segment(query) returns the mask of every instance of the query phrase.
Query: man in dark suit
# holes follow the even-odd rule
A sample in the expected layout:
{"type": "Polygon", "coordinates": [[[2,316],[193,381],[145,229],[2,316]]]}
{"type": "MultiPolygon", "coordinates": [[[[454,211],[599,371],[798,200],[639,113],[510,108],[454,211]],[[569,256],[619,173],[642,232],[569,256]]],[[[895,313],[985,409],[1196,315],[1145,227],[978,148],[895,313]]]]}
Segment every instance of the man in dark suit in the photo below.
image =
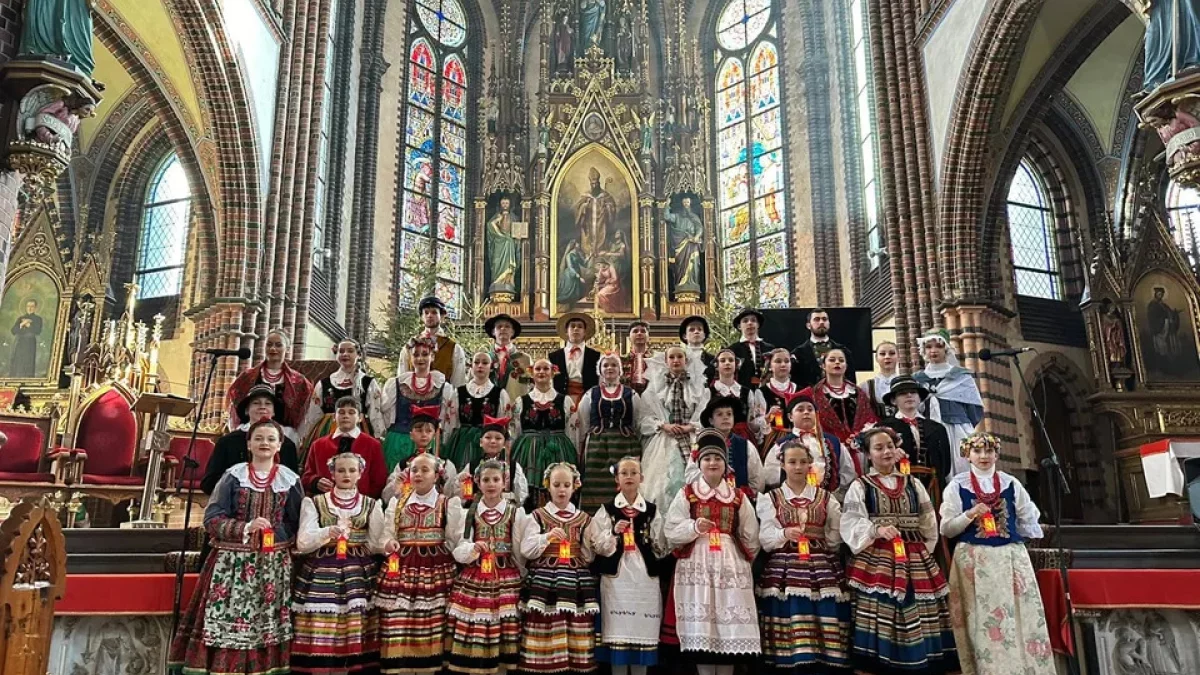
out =
{"type": "Polygon", "coordinates": [[[847,381],[854,382],[854,370],[852,356],[849,350],[829,336],[830,320],[827,311],[821,308],[816,308],[810,311],[806,324],[810,334],[808,339],[792,351],[792,379],[800,390],[814,385],[824,377],[820,362],[828,351],[835,348],[843,350],[847,358],[847,371],[845,376],[847,381]]]}
{"type": "Polygon", "coordinates": [[[758,310],[753,308],[746,308],[734,316],[732,325],[741,332],[741,340],[728,346],[740,360],[736,378],[740,386],[758,389],[761,382],[765,364],[765,358],[775,347],[759,337],[759,331],[766,317],[758,310]]]}
{"type": "Polygon", "coordinates": [[[952,465],[950,442],[946,429],[942,424],[922,417],[918,411],[920,405],[930,393],[910,375],[899,375],[893,379],[891,391],[884,396],[885,405],[895,405],[897,411],[895,415],[882,420],[881,424],[893,429],[900,435],[902,448],[908,457],[912,474],[924,484],[935,506],[940,506],[941,492],[951,477],[952,465]]]}
{"type": "Polygon", "coordinates": [[[595,335],[596,328],[594,319],[589,315],[579,312],[571,312],[559,317],[557,324],[558,334],[564,341],[564,347],[549,353],[548,360],[558,369],[554,377],[554,386],[557,392],[571,396],[577,405],[583,394],[599,383],[598,363],[601,355],[599,351],[586,345],[586,341],[595,335]]]}

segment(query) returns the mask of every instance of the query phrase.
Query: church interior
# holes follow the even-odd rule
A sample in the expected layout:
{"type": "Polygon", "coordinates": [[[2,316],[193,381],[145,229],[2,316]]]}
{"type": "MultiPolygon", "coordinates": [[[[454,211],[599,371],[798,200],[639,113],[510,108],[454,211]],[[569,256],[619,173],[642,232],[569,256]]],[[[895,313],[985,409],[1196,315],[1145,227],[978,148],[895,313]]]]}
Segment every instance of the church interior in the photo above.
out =
{"type": "Polygon", "coordinates": [[[976,385],[980,415],[973,428],[1000,439],[999,468],[1021,482],[1040,511],[1045,537],[1029,541],[1059,674],[1166,675],[1200,673],[1200,186],[1200,0],[0,0],[0,279],[0,615],[6,623],[0,674],[136,675],[166,672],[174,621],[196,589],[204,553],[205,466],[221,438],[237,428],[246,369],[285,362],[287,376],[324,388],[328,415],[345,344],[377,388],[409,369],[428,306],[439,308],[444,330],[471,360],[493,346],[493,317],[508,317],[525,369],[563,347],[572,320],[585,325],[594,350],[630,355],[640,328],[648,355],[681,344],[688,321],[702,316],[708,353],[738,342],[745,308],[755,309],[765,338],[790,350],[810,338],[812,315],[824,313],[859,385],[923,371],[925,339],[935,330],[976,385]]]}

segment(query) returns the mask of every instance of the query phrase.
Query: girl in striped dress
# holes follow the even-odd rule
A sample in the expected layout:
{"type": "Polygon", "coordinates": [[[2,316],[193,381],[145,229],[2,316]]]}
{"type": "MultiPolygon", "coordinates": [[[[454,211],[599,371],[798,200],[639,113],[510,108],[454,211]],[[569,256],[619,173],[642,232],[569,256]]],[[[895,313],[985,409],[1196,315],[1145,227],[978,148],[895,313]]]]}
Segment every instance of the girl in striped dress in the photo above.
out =
{"type": "Polygon", "coordinates": [[[547,468],[543,479],[552,501],[533,512],[521,542],[521,554],[528,562],[529,571],[522,602],[523,631],[521,641],[519,667],[523,673],[588,673],[595,670],[595,616],[599,611],[595,578],[588,567],[594,557],[592,549],[584,535],[591,518],[571,502],[572,494],[580,487],[580,477],[576,468],[570,463],[556,463],[547,468]]]}
{"type": "Polygon", "coordinates": [[[921,482],[898,470],[900,436],[888,427],[870,427],[859,434],[860,446],[869,450],[870,472],[852,483],[844,500],[840,534],[853,553],[847,572],[853,618],[852,661],[857,668],[881,675],[897,673],[945,673],[959,668],[947,599],[947,582],[932,553],[938,538],[938,526],[932,503],[921,482]]]}
{"type": "Polygon", "coordinates": [[[600,383],[585,394],[579,404],[579,425],[584,437],[580,455],[584,458],[584,486],[579,503],[585,511],[592,512],[609,499],[609,468],[624,456],[642,457],[641,430],[643,412],[641,398],[634,390],[621,384],[622,366],[620,356],[610,352],[601,356],[598,365],[600,383]]]}
{"type": "Polygon", "coordinates": [[[520,536],[529,518],[521,508],[504,497],[508,468],[500,461],[488,458],[480,464],[474,477],[481,495],[466,513],[464,534],[454,552],[455,559],[465,567],[454,583],[447,615],[447,634],[449,639],[448,670],[454,673],[491,673],[516,666],[521,632],[519,605],[522,586],[519,552],[520,536]]]}
{"type": "Polygon", "coordinates": [[[842,568],[839,559],[841,507],[831,493],[819,487],[820,469],[809,475],[814,468],[812,450],[799,439],[784,443],[782,450],[786,482],[757,501],[757,513],[760,520],[760,542],[768,557],[756,589],[759,601],[764,664],[780,673],[812,672],[844,672],[848,667],[849,609],[842,568]]]}
{"type": "Polygon", "coordinates": [[[455,562],[450,553],[458,544],[463,532],[464,514],[459,500],[441,495],[435,486],[442,463],[432,454],[424,453],[413,457],[409,464],[407,486],[391,499],[384,515],[385,523],[383,541],[379,547],[387,557],[377,577],[377,589],[373,604],[379,611],[382,673],[437,673],[443,668],[445,648],[445,621],[447,602],[455,576],[455,562]]]}
{"type": "Polygon", "coordinates": [[[293,608],[295,634],[290,667],[294,673],[332,674],[337,673],[365,674],[378,672],[379,646],[375,616],[369,607],[371,586],[377,566],[368,542],[381,540],[384,527],[383,513],[378,500],[359,494],[357,484],[365,469],[365,459],[349,451],[336,455],[328,462],[334,485],[332,491],[302,500],[296,552],[307,556],[295,578],[293,608]]]}

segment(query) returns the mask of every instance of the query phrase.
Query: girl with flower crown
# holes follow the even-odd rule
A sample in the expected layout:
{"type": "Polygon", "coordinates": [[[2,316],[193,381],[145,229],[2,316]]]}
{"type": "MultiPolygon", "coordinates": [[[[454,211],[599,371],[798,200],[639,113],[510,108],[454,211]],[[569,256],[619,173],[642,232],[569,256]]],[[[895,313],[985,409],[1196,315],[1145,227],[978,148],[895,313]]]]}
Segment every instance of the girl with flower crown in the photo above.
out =
{"type": "Polygon", "coordinates": [[[453,426],[447,425],[448,436],[440,456],[462,467],[476,465],[480,458],[480,440],[485,417],[497,418],[508,415],[511,409],[508,393],[492,382],[492,356],[487,350],[480,350],[472,358],[469,381],[456,389],[453,426]]]}
{"type": "MultiPolygon", "coordinates": [[[[556,369],[547,358],[534,361],[532,368],[533,388],[517,401],[514,407],[512,458],[514,464],[521,467],[525,475],[536,478],[544,475],[547,468],[556,463],[570,463],[578,460],[579,423],[574,400],[563,392],[556,391],[553,386],[556,369]]],[[[547,490],[540,484],[531,486],[526,508],[529,513],[549,500],[547,490]]]]}
{"type": "Polygon", "coordinates": [[[580,474],[571,463],[556,463],[546,468],[542,481],[551,501],[532,513],[521,540],[521,554],[528,562],[528,572],[521,607],[523,627],[518,668],[524,673],[592,672],[595,668],[595,616],[599,611],[596,580],[589,567],[594,557],[592,545],[584,535],[592,519],[572,503],[572,496],[580,486],[580,474]]]}
{"type": "Polygon", "coordinates": [[[389,424],[383,446],[388,472],[392,471],[397,465],[403,465],[414,453],[415,448],[410,433],[413,419],[412,410],[414,406],[437,409],[439,422],[447,422],[453,418],[451,414],[455,399],[455,391],[441,372],[431,370],[431,366],[434,343],[423,338],[413,338],[407,347],[413,366],[412,372],[401,372],[385,384],[382,395],[381,412],[383,420],[389,424]]]}
{"type": "Polygon", "coordinates": [[[293,607],[295,634],[292,649],[291,666],[293,673],[372,673],[378,671],[379,647],[376,620],[370,608],[370,596],[377,565],[369,543],[383,537],[384,518],[380,501],[359,493],[357,486],[366,469],[366,461],[357,454],[346,452],[334,456],[327,463],[334,484],[331,491],[304,498],[300,512],[300,526],[296,543],[297,553],[307,556],[295,577],[293,607]]]}
{"type": "Polygon", "coordinates": [[[205,561],[198,585],[168,652],[168,673],[270,675],[288,672],[293,632],[291,615],[293,561],[290,551],[297,529],[303,494],[298,474],[276,462],[283,439],[283,428],[271,419],[254,422],[247,433],[251,460],[230,467],[217,484],[205,508],[203,525],[215,551],[205,561]]]}
{"type": "Polygon", "coordinates": [[[443,468],[441,460],[428,452],[412,457],[405,481],[406,489],[390,499],[384,518],[384,533],[376,546],[386,557],[377,576],[373,606],[378,610],[382,673],[438,673],[444,665],[447,602],[456,574],[455,561],[451,553],[459,544],[463,533],[464,514],[459,500],[440,494],[436,485],[443,468]]]}
{"type": "Polygon", "coordinates": [[[923,484],[897,467],[901,456],[899,435],[888,427],[869,427],[860,434],[860,445],[868,450],[870,473],[855,480],[846,493],[842,511],[841,537],[853,553],[846,572],[851,595],[853,630],[851,656],[854,667],[873,673],[921,672],[934,674],[952,672],[959,666],[947,600],[948,586],[933,553],[938,537],[937,517],[923,484]]]}
{"type": "Polygon", "coordinates": [[[382,401],[382,389],[378,380],[367,374],[360,366],[361,350],[357,340],[343,339],[334,348],[338,369],[320,380],[315,386],[302,429],[302,436],[305,440],[301,448],[302,456],[306,455],[313,443],[337,430],[335,417],[338,401],[344,397],[353,397],[358,401],[363,430],[369,434],[381,434],[386,427],[381,411],[382,401]]]}
{"type": "Polygon", "coordinates": [[[583,434],[583,444],[579,452],[585,463],[583,488],[580,499],[581,507],[588,512],[598,508],[608,499],[607,490],[604,486],[609,467],[623,456],[642,457],[641,439],[643,408],[641,397],[631,388],[621,384],[622,368],[620,356],[612,352],[602,354],[597,367],[601,382],[583,395],[579,408],[579,424],[583,434]]]}
{"type": "Polygon", "coordinates": [[[1013,672],[1025,675],[1052,675],[1055,671],[1044,607],[1025,541],[1044,536],[1039,524],[1040,512],[1021,483],[996,467],[1001,447],[1000,439],[988,433],[974,433],[966,438],[960,448],[971,464],[970,470],[954,476],[944,491],[941,507],[941,534],[957,540],[950,575],[950,608],[964,675],[1006,675],[1013,672]]]}

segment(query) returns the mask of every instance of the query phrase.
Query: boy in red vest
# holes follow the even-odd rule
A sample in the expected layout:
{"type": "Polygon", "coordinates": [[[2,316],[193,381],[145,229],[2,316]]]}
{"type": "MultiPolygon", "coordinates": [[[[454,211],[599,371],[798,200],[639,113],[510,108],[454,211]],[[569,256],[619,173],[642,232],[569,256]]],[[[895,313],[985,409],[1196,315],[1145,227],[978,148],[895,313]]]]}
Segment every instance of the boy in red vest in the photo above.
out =
{"type": "Polygon", "coordinates": [[[358,487],[360,493],[378,499],[388,478],[381,442],[359,428],[361,417],[360,402],[356,397],[346,396],[337,400],[335,418],[337,428],[331,435],[320,438],[313,443],[307,456],[302,476],[302,483],[307,492],[314,495],[332,490],[333,484],[328,462],[335,455],[345,452],[352,452],[365,460],[366,466],[358,487]]]}

